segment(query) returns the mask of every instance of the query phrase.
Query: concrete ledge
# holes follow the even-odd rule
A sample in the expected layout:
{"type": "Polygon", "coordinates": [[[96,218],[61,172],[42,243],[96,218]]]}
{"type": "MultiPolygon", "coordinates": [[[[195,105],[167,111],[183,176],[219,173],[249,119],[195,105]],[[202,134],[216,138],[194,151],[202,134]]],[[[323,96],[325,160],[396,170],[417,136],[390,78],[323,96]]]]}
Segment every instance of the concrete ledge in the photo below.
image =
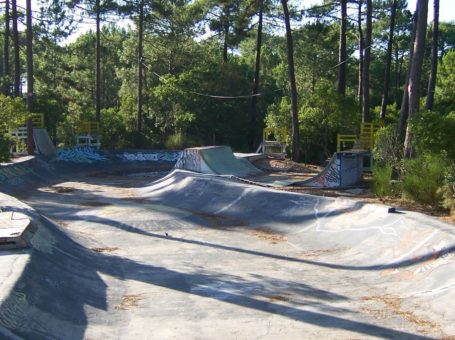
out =
{"type": "Polygon", "coordinates": [[[25,248],[29,247],[31,238],[32,238],[36,230],[29,217],[19,212],[13,211],[9,211],[5,212],[0,212],[0,250],[5,250],[25,248]]]}

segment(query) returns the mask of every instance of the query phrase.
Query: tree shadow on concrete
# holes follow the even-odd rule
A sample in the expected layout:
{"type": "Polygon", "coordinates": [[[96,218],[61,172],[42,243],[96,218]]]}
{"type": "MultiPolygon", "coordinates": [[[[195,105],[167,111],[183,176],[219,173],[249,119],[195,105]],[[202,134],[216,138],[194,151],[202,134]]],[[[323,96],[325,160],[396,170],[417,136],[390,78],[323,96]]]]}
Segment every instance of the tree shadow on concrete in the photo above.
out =
{"type": "MultiPolygon", "coordinates": [[[[236,281],[236,277],[210,272],[180,272],[163,267],[140,263],[126,258],[91,251],[71,239],[57,226],[46,219],[39,229],[49,238],[31,251],[30,258],[20,277],[16,282],[8,297],[0,305],[0,333],[12,333],[23,338],[45,339],[50,338],[83,339],[88,324],[112,325],[112,320],[116,320],[113,332],[127,326],[130,321],[111,314],[116,312],[109,310],[109,314],[87,313],[86,308],[87,304],[99,310],[107,311],[109,305],[116,302],[107,298],[107,287],[99,274],[106,274],[118,279],[118,286],[108,288],[122,293],[122,281],[133,280],[175,291],[211,299],[236,306],[277,315],[324,328],[346,330],[362,335],[393,338],[427,339],[422,336],[373,324],[353,320],[340,316],[297,308],[292,302],[293,296],[299,296],[304,306],[305,299],[316,299],[321,310],[321,303],[346,300],[347,297],[319,289],[303,283],[259,277],[252,282],[236,281]],[[277,301],[277,296],[283,296],[283,286],[291,303],[287,304],[277,301]]],[[[344,310],[338,310],[341,315],[352,312],[344,310]]]]}

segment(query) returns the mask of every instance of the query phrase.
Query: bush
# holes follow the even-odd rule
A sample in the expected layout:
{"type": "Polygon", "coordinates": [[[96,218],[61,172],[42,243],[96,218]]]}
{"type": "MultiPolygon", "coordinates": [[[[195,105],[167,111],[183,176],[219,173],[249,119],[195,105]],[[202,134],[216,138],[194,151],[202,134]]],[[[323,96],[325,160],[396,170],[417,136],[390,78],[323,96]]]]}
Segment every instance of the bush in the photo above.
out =
{"type": "Polygon", "coordinates": [[[441,151],[445,152],[448,159],[455,160],[455,140],[454,136],[455,126],[455,111],[445,115],[436,112],[424,111],[420,111],[416,116],[411,119],[410,123],[412,131],[414,134],[414,138],[417,154],[428,153],[440,153],[441,151]]]}
{"type": "Polygon", "coordinates": [[[383,127],[378,130],[375,135],[375,145],[373,151],[373,155],[376,163],[380,166],[391,166],[393,171],[398,172],[401,166],[401,161],[403,153],[403,146],[400,140],[397,132],[395,126],[391,125],[389,126],[383,127]]]}
{"type": "Polygon", "coordinates": [[[443,201],[444,196],[440,189],[444,186],[446,180],[447,164],[444,157],[440,155],[430,154],[425,154],[414,159],[404,161],[402,180],[402,188],[404,196],[412,199],[417,202],[427,204],[435,208],[441,206],[443,201]]]}
{"type": "Polygon", "coordinates": [[[455,163],[448,167],[447,168],[445,179],[445,184],[438,190],[442,196],[442,207],[451,211],[451,215],[455,217],[455,163]]]}
{"type": "Polygon", "coordinates": [[[380,197],[387,196],[395,196],[397,193],[391,181],[393,172],[392,166],[388,165],[384,165],[382,166],[378,166],[374,168],[373,173],[373,187],[372,187],[374,194],[380,197]]]}
{"type": "Polygon", "coordinates": [[[7,136],[1,133],[0,134],[0,162],[6,162],[10,160],[10,154],[9,150],[10,140],[7,136]]]}
{"type": "Polygon", "coordinates": [[[177,133],[169,136],[168,137],[165,143],[166,150],[167,149],[180,150],[186,148],[198,146],[200,146],[200,142],[199,144],[198,141],[191,137],[185,135],[181,133],[177,133]]]}

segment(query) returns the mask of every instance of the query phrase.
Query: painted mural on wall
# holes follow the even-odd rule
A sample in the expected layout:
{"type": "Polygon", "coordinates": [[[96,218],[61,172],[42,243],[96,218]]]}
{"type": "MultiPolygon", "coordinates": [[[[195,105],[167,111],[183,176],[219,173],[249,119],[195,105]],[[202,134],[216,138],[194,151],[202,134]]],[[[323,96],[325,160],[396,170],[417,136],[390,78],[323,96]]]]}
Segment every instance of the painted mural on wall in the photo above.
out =
{"type": "Polygon", "coordinates": [[[330,163],[327,168],[326,168],[319,174],[314,178],[307,183],[307,186],[316,187],[335,187],[340,186],[341,182],[341,176],[340,171],[341,161],[337,154],[332,159],[330,163]]]}
{"type": "Polygon", "coordinates": [[[360,154],[352,154],[336,153],[332,158],[328,166],[320,173],[315,177],[304,183],[306,186],[315,187],[334,187],[351,186],[357,184],[362,180],[363,168],[363,156],[360,154]]]}
{"type": "Polygon", "coordinates": [[[90,147],[74,147],[76,148],[62,149],[57,151],[57,160],[62,161],[78,163],[90,163],[103,161],[107,161],[108,159],[100,154],[97,149],[90,147]]]}
{"type": "Polygon", "coordinates": [[[191,149],[185,149],[176,163],[175,168],[184,169],[197,172],[201,172],[201,168],[202,158],[201,154],[199,150],[191,149]]]}
{"type": "Polygon", "coordinates": [[[181,154],[181,152],[175,151],[158,151],[154,152],[149,152],[145,153],[141,152],[133,153],[124,152],[123,154],[118,156],[122,158],[123,161],[162,161],[173,162],[177,161],[181,154]]]}

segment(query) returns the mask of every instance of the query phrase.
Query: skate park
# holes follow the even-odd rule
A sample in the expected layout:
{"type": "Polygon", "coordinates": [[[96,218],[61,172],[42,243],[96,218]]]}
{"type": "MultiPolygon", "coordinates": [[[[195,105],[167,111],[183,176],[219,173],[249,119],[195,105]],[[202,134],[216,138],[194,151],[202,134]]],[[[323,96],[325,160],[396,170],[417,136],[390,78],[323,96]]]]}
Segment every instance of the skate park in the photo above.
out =
{"type": "Polygon", "coordinates": [[[455,333],[452,302],[455,298],[455,233],[452,225],[422,214],[340,197],[335,198],[279,191],[267,181],[257,182],[260,173],[251,163],[235,158],[227,148],[210,148],[211,158],[199,149],[185,152],[151,151],[107,153],[100,151],[60,154],[60,161],[38,156],[2,167],[1,188],[2,226],[9,225],[10,234],[0,239],[3,248],[0,252],[0,334],[5,338],[97,339],[102,337],[137,338],[147,334],[152,338],[301,338],[448,338],[455,333]],[[189,163],[201,166],[198,172],[188,168],[189,163]],[[199,157],[182,158],[186,154],[199,157]]]}

